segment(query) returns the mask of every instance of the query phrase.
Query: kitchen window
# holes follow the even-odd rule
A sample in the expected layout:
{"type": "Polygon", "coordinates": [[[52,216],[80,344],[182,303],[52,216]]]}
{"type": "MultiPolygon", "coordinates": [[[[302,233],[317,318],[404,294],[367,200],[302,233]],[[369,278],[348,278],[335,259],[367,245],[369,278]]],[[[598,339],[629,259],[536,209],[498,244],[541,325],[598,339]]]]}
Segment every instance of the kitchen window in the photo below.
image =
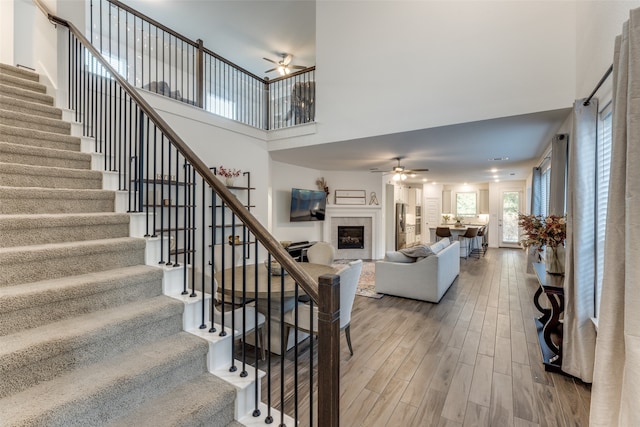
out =
{"type": "Polygon", "coordinates": [[[456,216],[473,216],[477,215],[477,192],[457,192],[456,195],[456,216]]]}

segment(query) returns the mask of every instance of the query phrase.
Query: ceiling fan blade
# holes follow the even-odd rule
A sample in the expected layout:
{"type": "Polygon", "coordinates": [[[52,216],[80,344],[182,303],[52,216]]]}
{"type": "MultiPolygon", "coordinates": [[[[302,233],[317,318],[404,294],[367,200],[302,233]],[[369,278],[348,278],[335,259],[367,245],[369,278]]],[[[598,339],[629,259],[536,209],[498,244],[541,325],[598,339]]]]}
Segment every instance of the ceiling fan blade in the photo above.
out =
{"type": "Polygon", "coordinates": [[[288,67],[292,69],[306,69],[307,67],[299,65],[289,65],[288,67]]]}
{"type": "Polygon", "coordinates": [[[288,65],[291,61],[293,57],[291,54],[288,54],[287,56],[283,58],[283,62],[282,60],[283,65],[288,65]]]}
{"type": "Polygon", "coordinates": [[[277,64],[279,63],[275,61],[265,57],[263,57],[263,59],[269,62],[276,64],[277,64]]]}
{"type": "Polygon", "coordinates": [[[422,169],[412,169],[405,171],[408,172],[427,172],[430,170],[425,168],[424,168],[422,169]]]}
{"type": "Polygon", "coordinates": [[[273,68],[265,71],[265,73],[269,73],[270,72],[275,71],[279,68],[277,67],[275,68],[273,68]]]}

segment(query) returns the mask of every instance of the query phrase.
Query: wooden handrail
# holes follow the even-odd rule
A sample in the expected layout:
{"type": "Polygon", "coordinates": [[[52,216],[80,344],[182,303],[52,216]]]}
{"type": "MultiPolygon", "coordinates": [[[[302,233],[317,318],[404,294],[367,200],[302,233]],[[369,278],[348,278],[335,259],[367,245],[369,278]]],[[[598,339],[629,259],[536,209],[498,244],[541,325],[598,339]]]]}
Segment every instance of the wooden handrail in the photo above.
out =
{"type": "Polygon", "coordinates": [[[315,302],[319,304],[319,297],[317,281],[298,265],[288,253],[270,233],[256,218],[249,214],[237,197],[224,185],[182,139],[134,88],[104,59],[100,53],[72,23],[54,15],[38,0],[33,0],[36,5],[44,12],[52,23],[66,26],[84,46],[121,86],[128,95],[137,103],[139,107],[169,139],[180,153],[188,160],[207,184],[214,189],[232,211],[247,227],[262,244],[265,248],[284,268],[291,276],[315,302]]]}

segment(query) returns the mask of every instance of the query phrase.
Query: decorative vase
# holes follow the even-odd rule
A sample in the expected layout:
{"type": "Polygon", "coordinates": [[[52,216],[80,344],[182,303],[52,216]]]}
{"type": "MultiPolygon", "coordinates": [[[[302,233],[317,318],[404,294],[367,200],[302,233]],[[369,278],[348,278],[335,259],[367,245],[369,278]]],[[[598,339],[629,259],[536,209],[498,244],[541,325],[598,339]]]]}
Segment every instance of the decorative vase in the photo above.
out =
{"type": "Polygon", "coordinates": [[[225,184],[228,186],[233,186],[235,181],[235,178],[233,177],[225,177],[225,184]]]}
{"type": "Polygon", "coordinates": [[[564,274],[565,270],[565,250],[564,246],[560,246],[554,247],[547,246],[545,250],[545,268],[547,272],[551,274],[564,274]]]}

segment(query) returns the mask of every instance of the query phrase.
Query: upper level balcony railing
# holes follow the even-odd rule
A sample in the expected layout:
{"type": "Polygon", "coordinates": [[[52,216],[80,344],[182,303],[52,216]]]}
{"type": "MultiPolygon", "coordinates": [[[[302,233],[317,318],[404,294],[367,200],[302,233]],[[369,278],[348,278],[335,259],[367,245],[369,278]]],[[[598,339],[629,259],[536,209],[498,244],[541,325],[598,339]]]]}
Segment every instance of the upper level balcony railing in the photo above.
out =
{"type": "Polygon", "coordinates": [[[91,12],[89,24],[90,40],[114,69],[135,87],[146,89],[204,109],[214,114],[258,128],[267,130],[283,128],[315,121],[315,66],[272,80],[260,77],[218,55],[204,46],[202,40],[193,41],[147,16],[116,0],[91,0],[91,12]]]}

